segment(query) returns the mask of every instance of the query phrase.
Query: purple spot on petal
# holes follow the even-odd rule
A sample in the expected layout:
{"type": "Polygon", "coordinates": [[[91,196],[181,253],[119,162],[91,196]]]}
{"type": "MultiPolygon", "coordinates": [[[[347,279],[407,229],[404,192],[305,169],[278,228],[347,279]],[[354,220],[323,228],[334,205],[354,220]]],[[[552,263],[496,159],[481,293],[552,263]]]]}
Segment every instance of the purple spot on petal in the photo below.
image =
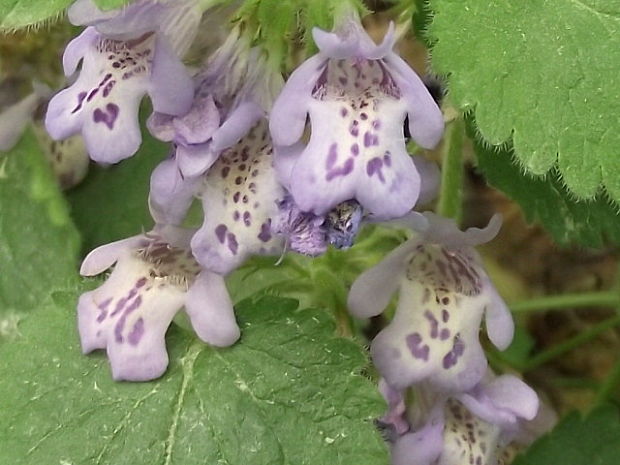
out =
{"type": "Polygon", "coordinates": [[[367,174],[370,178],[376,173],[378,178],[381,183],[385,183],[385,179],[382,170],[384,164],[381,158],[375,157],[368,161],[366,169],[367,174]]]}
{"type": "Polygon", "coordinates": [[[109,95],[114,87],[117,81],[113,80],[106,84],[106,85],[104,88],[102,93],[104,98],[109,96],[109,95]]]}
{"type": "Polygon", "coordinates": [[[390,167],[392,164],[391,155],[390,157],[389,152],[386,152],[386,153],[383,158],[383,159],[385,166],[390,167]]]}
{"type": "Polygon", "coordinates": [[[95,97],[98,92],[99,92],[100,88],[96,88],[91,91],[86,100],[89,102],[95,97]]]}
{"type": "Polygon", "coordinates": [[[365,120],[364,121],[368,119],[368,115],[364,112],[360,114],[360,115],[361,120],[365,120]]]}
{"type": "Polygon", "coordinates": [[[352,144],[351,149],[350,149],[353,156],[355,156],[359,155],[359,146],[357,143],[353,143],[355,144],[352,144]]]}
{"type": "Polygon", "coordinates": [[[221,177],[225,179],[228,175],[230,171],[230,167],[224,167],[221,172],[221,177]]]}
{"type": "Polygon", "coordinates": [[[227,231],[228,228],[223,224],[219,224],[215,229],[215,233],[220,243],[224,244],[227,231]]]}
{"type": "Polygon", "coordinates": [[[128,335],[128,341],[130,345],[137,346],[142,338],[144,334],[144,322],[143,318],[139,318],[134,325],[131,331],[128,335]]]}
{"type": "Polygon", "coordinates": [[[122,332],[125,326],[126,320],[130,313],[131,313],[141,306],[142,300],[141,296],[138,296],[127,308],[115,326],[114,331],[115,336],[115,340],[119,343],[123,342],[122,332]]]}
{"type": "Polygon", "coordinates": [[[78,101],[77,106],[73,109],[71,113],[73,114],[80,110],[82,107],[84,101],[87,96],[87,92],[80,92],[78,95],[78,101]]]}
{"type": "Polygon", "coordinates": [[[349,129],[350,134],[355,137],[357,137],[359,134],[359,128],[358,124],[359,124],[357,120],[354,120],[351,125],[349,129]]]}
{"type": "Polygon", "coordinates": [[[450,314],[449,313],[446,309],[443,309],[442,312],[442,321],[445,323],[449,321],[450,314]]]}
{"type": "Polygon", "coordinates": [[[460,338],[460,334],[457,333],[453,340],[453,346],[451,350],[443,357],[442,364],[444,369],[448,369],[456,365],[459,359],[463,354],[465,350],[465,346],[463,342],[460,338]]]}
{"type": "Polygon", "coordinates": [[[380,128],[381,124],[380,120],[374,120],[372,123],[372,125],[373,129],[378,130],[380,128]]]}
{"type": "Polygon", "coordinates": [[[236,255],[238,251],[238,244],[235,233],[228,233],[227,236],[228,243],[228,247],[232,254],[236,255]]]}
{"type": "Polygon", "coordinates": [[[366,147],[375,146],[379,145],[379,141],[378,136],[375,135],[368,131],[364,133],[364,146],[366,147]]]}
{"type": "Polygon", "coordinates": [[[428,310],[426,310],[424,314],[424,316],[429,322],[431,330],[430,331],[430,335],[432,339],[436,339],[438,337],[439,333],[439,323],[433,314],[428,310]]]}
{"type": "Polygon", "coordinates": [[[422,345],[423,340],[419,333],[415,332],[406,336],[406,343],[413,357],[421,360],[428,361],[429,357],[429,353],[430,349],[428,345],[422,345]]]}
{"type": "Polygon", "coordinates": [[[269,220],[261,225],[261,229],[259,234],[258,235],[259,240],[263,242],[267,242],[272,238],[271,227],[271,221],[269,218],[269,220]]]}
{"type": "Polygon", "coordinates": [[[93,119],[96,124],[102,122],[111,130],[113,129],[119,113],[119,108],[116,104],[108,103],[105,108],[105,112],[99,108],[95,109],[93,115],[93,119]]]}
{"type": "Polygon", "coordinates": [[[338,155],[337,149],[337,145],[338,144],[334,143],[330,146],[326,162],[326,168],[327,170],[331,170],[333,168],[337,161],[338,155]]]}
{"type": "Polygon", "coordinates": [[[354,158],[348,158],[342,167],[332,169],[328,171],[325,178],[327,181],[331,181],[334,178],[340,176],[346,176],[352,172],[354,167],[354,158]]]}
{"type": "Polygon", "coordinates": [[[344,106],[342,109],[341,107],[340,113],[343,118],[347,116],[348,112],[348,111],[344,106]]]}
{"type": "Polygon", "coordinates": [[[450,330],[446,328],[443,328],[440,333],[440,340],[444,341],[448,339],[450,336],[450,330]]]}
{"type": "Polygon", "coordinates": [[[243,215],[243,219],[245,226],[249,227],[251,224],[251,216],[250,212],[246,211],[243,215]]]}

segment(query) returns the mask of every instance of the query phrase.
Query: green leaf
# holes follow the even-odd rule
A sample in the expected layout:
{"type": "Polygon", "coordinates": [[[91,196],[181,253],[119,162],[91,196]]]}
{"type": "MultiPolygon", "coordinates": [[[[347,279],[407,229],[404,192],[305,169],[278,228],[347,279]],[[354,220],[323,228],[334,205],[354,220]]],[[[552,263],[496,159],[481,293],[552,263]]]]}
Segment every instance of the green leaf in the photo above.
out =
{"type": "MultiPolygon", "coordinates": [[[[37,24],[43,21],[56,18],[63,14],[64,10],[72,4],[75,0],[0,0],[0,30],[14,30],[20,28],[37,24]]],[[[93,0],[102,10],[107,10],[117,8],[129,2],[131,0],[93,0]]]]}
{"type": "Polygon", "coordinates": [[[39,306],[41,301],[48,296],[50,289],[62,289],[70,283],[75,274],[79,249],[79,237],[69,216],[67,205],[49,165],[33,133],[29,129],[13,150],[7,153],[0,153],[0,316],[21,314],[39,306]]]}
{"type": "Polygon", "coordinates": [[[148,383],[118,383],[111,380],[106,359],[101,354],[87,357],[80,354],[72,309],[82,286],[76,285],[75,291],[54,294],[53,301],[20,327],[23,339],[0,348],[0,398],[2,402],[0,421],[0,463],[27,465],[44,463],[82,465],[100,463],[120,465],[151,464],[184,465],[225,463],[230,464],[275,465],[279,464],[384,465],[387,461],[386,448],[371,422],[384,407],[373,385],[358,374],[367,362],[361,349],[351,341],[333,337],[334,324],[324,311],[296,310],[296,301],[271,297],[258,300],[246,300],[237,306],[238,319],[242,328],[242,340],[230,349],[214,349],[202,344],[193,337],[174,327],[168,335],[171,365],[163,379],[148,383]]]}
{"type": "Polygon", "coordinates": [[[143,131],[144,138],[140,151],[130,159],[109,167],[92,165],[88,176],[84,182],[70,192],[68,196],[72,209],[74,219],[83,237],[83,247],[86,252],[100,245],[128,237],[150,230],[153,224],[148,208],[148,197],[151,173],[158,163],[163,159],[169,148],[168,144],[161,143],[143,131]]]}
{"type": "Polygon", "coordinates": [[[620,112],[620,3],[595,0],[535,0],[524,2],[497,0],[482,2],[475,0],[430,0],[435,16],[429,31],[433,42],[432,61],[434,70],[447,76],[452,102],[462,109],[475,111],[476,124],[485,140],[494,145],[505,143],[513,139],[516,156],[531,173],[541,176],[556,165],[570,191],[580,198],[593,198],[602,184],[613,200],[620,201],[620,158],[617,153],[620,145],[620,134],[617,130],[620,112]]]}
{"type": "Polygon", "coordinates": [[[512,160],[512,155],[508,148],[504,149],[491,148],[479,141],[475,141],[475,147],[479,169],[491,185],[502,191],[521,206],[528,221],[540,223],[553,237],[556,242],[562,245],[574,243],[592,247],[600,247],[607,243],[620,244],[620,217],[617,206],[613,205],[601,196],[592,201],[579,201],[564,186],[555,170],[544,177],[533,177],[524,173],[519,163],[512,160]]]}
{"type": "Polygon", "coordinates": [[[552,464],[575,465],[608,465],[617,463],[620,455],[620,417],[617,407],[605,404],[584,417],[575,412],[568,416],[549,434],[536,441],[524,454],[517,457],[512,465],[548,465],[552,464]]]}

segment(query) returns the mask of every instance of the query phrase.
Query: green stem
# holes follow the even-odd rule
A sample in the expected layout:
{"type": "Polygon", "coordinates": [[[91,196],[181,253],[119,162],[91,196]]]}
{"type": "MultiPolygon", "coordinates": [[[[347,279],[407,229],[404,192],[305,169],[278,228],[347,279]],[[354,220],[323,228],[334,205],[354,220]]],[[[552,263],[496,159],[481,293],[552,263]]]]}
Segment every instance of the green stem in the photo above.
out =
{"type": "Polygon", "coordinates": [[[459,224],[462,214],[462,189],[464,170],[462,155],[464,132],[464,124],[462,119],[459,117],[448,125],[444,142],[443,151],[441,185],[441,189],[437,209],[437,213],[445,217],[454,218],[459,224]]]}
{"type": "Polygon", "coordinates": [[[591,340],[600,334],[616,326],[620,325],[620,314],[615,316],[593,326],[573,337],[544,351],[533,357],[523,366],[523,371],[530,371],[565,353],[570,351],[591,340]]]}
{"type": "Polygon", "coordinates": [[[601,291],[599,292],[579,293],[554,296],[546,296],[527,300],[511,304],[510,308],[513,313],[532,313],[543,312],[549,310],[558,310],[569,309],[579,307],[620,307],[620,293],[617,291],[601,291]]]}
{"type": "Polygon", "coordinates": [[[618,359],[613,367],[607,377],[602,384],[599,390],[597,395],[597,399],[598,403],[606,402],[605,401],[614,394],[614,392],[620,384],[620,359],[618,359]]]}

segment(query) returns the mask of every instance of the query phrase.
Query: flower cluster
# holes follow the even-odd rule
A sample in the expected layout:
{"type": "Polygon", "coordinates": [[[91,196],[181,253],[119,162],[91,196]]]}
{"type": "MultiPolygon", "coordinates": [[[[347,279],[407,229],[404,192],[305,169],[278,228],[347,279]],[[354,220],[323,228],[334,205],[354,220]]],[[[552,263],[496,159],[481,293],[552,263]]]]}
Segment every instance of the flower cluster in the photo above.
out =
{"type": "Polygon", "coordinates": [[[252,46],[252,38],[237,25],[201,69],[192,72],[181,62],[196,33],[202,14],[198,1],[139,0],[124,9],[103,12],[90,0],[77,0],[69,10],[70,22],[87,28],[67,46],[63,59],[64,71],[73,83],[50,100],[45,120],[48,133],[57,140],[81,133],[91,160],[106,164],[115,163],[135,154],[142,142],[137,109],[144,94],[150,97],[154,110],[146,125],[154,137],[171,144],[171,155],[157,166],[151,177],[149,207],[156,224],[152,232],[99,248],[86,257],[81,273],[93,276],[116,264],[111,276],[100,289],[84,294],[79,301],[79,328],[84,352],[106,348],[115,379],[144,380],[160,376],[167,364],[164,334],[174,314],[184,305],[200,338],[219,347],[234,343],[240,335],[222,278],[256,254],[278,255],[288,250],[316,257],[331,247],[350,248],[363,221],[391,220],[409,214],[419,198],[436,189],[437,175],[422,181],[418,167],[429,173],[424,161],[415,161],[407,152],[404,124],[421,147],[433,147],[443,133],[443,115],[416,74],[392,51],[395,40],[392,26],[380,46],[371,41],[355,14],[344,15],[332,33],[316,29],[312,33],[320,52],[303,63],[285,82],[262,49],[252,46]],[[202,203],[203,221],[199,228],[190,230],[182,228],[194,200],[202,203]]]}
{"type": "Polygon", "coordinates": [[[350,311],[356,316],[364,318],[378,315],[387,307],[393,294],[398,291],[399,298],[395,316],[372,342],[371,353],[374,364],[382,377],[380,388],[389,406],[389,411],[381,421],[389,431],[394,465],[457,465],[467,463],[482,465],[496,465],[503,449],[522,435],[523,423],[535,419],[540,404],[536,393],[519,379],[507,375],[496,377],[489,369],[479,338],[480,325],[484,318],[488,338],[498,349],[505,349],[513,338],[514,324],[510,313],[485,272],[474,247],[490,240],[498,233],[501,221],[496,215],[484,229],[459,230],[454,222],[431,213],[424,213],[427,223],[420,226],[416,235],[389,254],[383,261],[360,276],[352,286],[348,303],[350,311]],[[414,401],[410,406],[405,403],[407,391],[413,392],[414,401]]]}
{"type": "Polygon", "coordinates": [[[408,135],[422,148],[433,148],[441,139],[444,127],[442,113],[416,73],[394,52],[395,36],[393,24],[379,45],[372,41],[354,13],[337,18],[334,31],[312,30],[318,53],[305,61],[284,81],[278,68],[239,23],[200,69],[191,71],[181,62],[194,37],[203,13],[195,0],[139,0],[122,10],[101,12],[91,0],[78,0],[69,10],[70,21],[87,29],[67,46],[63,61],[66,76],[73,76],[81,62],[81,72],[49,102],[45,123],[51,136],[59,140],[81,132],[91,159],[108,165],[134,155],[142,142],[137,112],[141,99],[148,93],[154,110],[146,125],[152,135],[171,146],[170,154],[152,173],[148,203],[155,225],[151,232],[100,247],[85,258],[81,274],[91,277],[115,266],[104,285],[81,296],[78,306],[79,331],[84,352],[106,349],[115,379],[141,381],[161,376],[168,364],[164,335],[176,312],[184,308],[200,340],[224,348],[241,337],[224,278],[253,255],[279,255],[288,250],[311,256],[322,255],[329,247],[350,248],[364,221],[409,224],[417,233],[353,283],[348,304],[352,314],[363,319],[381,314],[398,290],[399,300],[395,316],[372,342],[371,353],[389,409],[381,421],[391,442],[394,465],[496,465],[509,444],[524,441],[526,425],[536,417],[539,405],[537,394],[514,375],[497,376],[489,370],[478,333],[483,319],[490,342],[502,350],[510,344],[514,330],[511,315],[485,272],[474,247],[492,239],[500,228],[500,217],[494,217],[486,228],[460,231],[454,222],[431,213],[412,213],[413,208],[432,200],[439,178],[436,166],[407,152],[408,135]],[[190,208],[197,200],[202,207],[202,225],[193,229],[185,228],[190,208]]]}

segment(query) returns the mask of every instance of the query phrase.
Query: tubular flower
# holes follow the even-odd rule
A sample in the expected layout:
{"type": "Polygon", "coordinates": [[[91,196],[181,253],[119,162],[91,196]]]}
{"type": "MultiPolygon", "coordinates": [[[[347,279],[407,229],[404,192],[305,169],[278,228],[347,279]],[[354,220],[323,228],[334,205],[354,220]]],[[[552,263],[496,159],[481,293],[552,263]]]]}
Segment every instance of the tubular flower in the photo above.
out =
{"type": "Polygon", "coordinates": [[[232,305],[222,277],[201,268],[195,261],[189,248],[189,240],[194,231],[168,227],[97,248],[88,255],[82,265],[81,274],[85,276],[98,275],[116,263],[110,276],[102,286],[81,296],[78,305],[78,324],[83,352],[88,353],[96,349],[106,349],[115,380],[145,381],[159,377],[169,364],[165,344],[165,333],[175,315],[183,306],[199,339],[216,346],[230,346],[239,338],[240,332],[236,323],[232,305]]]}
{"type": "Polygon", "coordinates": [[[291,195],[302,210],[322,215],[340,203],[354,198],[374,217],[385,219],[403,216],[414,207],[420,191],[420,177],[405,147],[404,122],[408,116],[410,133],[420,146],[430,148],[437,144],[443,132],[442,114],[418,76],[392,49],[395,40],[392,26],[381,44],[375,45],[356,18],[350,18],[333,34],[314,28],[313,35],[320,52],[306,61],[292,74],[274,105],[270,118],[270,126],[277,153],[284,149],[285,154],[278,156],[278,162],[292,165],[292,177],[296,181],[291,187],[291,195]],[[303,136],[309,114],[311,132],[308,144],[297,144],[298,150],[291,149],[303,136]],[[285,161],[290,156],[295,157],[293,161],[285,161]]]}
{"type": "MultiPolygon", "coordinates": [[[[460,465],[464,464],[485,465],[499,465],[499,458],[515,439],[521,430],[527,428],[527,423],[532,422],[535,418],[539,409],[539,401],[535,392],[519,379],[510,375],[504,375],[496,378],[491,373],[484,381],[477,385],[475,391],[454,397],[448,397],[435,394],[428,385],[414,390],[416,401],[406,414],[407,418],[403,421],[409,424],[410,428],[407,432],[393,435],[392,441],[392,465],[460,465]]],[[[398,398],[397,393],[384,389],[382,394],[398,398]]],[[[386,423],[384,417],[383,421],[387,428],[393,428],[392,424],[386,423]]],[[[405,405],[401,397],[399,404],[405,405]]]]}
{"type": "Polygon", "coordinates": [[[175,43],[176,51],[167,38],[176,36],[176,32],[185,37],[187,29],[194,30],[200,15],[193,1],[163,2],[141,1],[119,12],[101,13],[88,1],[79,1],[71,8],[70,17],[79,18],[79,24],[93,24],[66,46],[63,61],[65,75],[69,76],[75,73],[80,62],[82,66],[77,80],[69,87],[59,93],[50,101],[45,121],[47,130],[54,139],[63,139],[81,131],[91,159],[104,163],[115,163],[133,155],[141,145],[141,135],[138,120],[138,106],[144,94],[148,93],[156,111],[174,115],[187,113],[191,105],[193,94],[192,81],[177,55],[190,43],[175,43]]]}
{"type": "Polygon", "coordinates": [[[282,248],[282,240],[272,232],[272,221],[278,210],[278,202],[284,198],[285,191],[276,178],[273,162],[273,150],[265,114],[265,110],[281,86],[281,77],[270,70],[257,50],[250,49],[248,37],[241,37],[236,29],[210,60],[207,67],[197,76],[194,103],[189,113],[178,117],[156,114],[150,119],[149,128],[160,139],[174,142],[174,156],[158,166],[151,179],[150,207],[154,218],[160,224],[180,224],[195,196],[202,199],[205,220],[190,243],[194,254],[201,266],[221,274],[226,274],[242,264],[249,255],[279,253],[282,248]]]}
{"type": "Polygon", "coordinates": [[[387,305],[393,293],[399,289],[399,301],[394,320],[374,338],[371,348],[372,358],[378,370],[391,387],[400,390],[424,381],[441,391],[460,392],[473,388],[484,376],[487,364],[478,336],[481,320],[485,315],[487,332],[492,343],[502,350],[512,341],[514,325],[509,311],[489,280],[473,247],[491,240],[498,232],[502,220],[496,215],[485,229],[470,228],[462,233],[453,221],[441,218],[431,213],[425,213],[429,228],[391,252],[381,263],[361,275],[352,286],[348,302],[350,311],[357,317],[370,317],[380,314],[387,305]]]}
{"type": "Polygon", "coordinates": [[[278,210],[277,201],[285,196],[284,190],[275,177],[273,167],[272,147],[266,120],[262,117],[251,130],[236,144],[222,153],[204,177],[200,195],[203,203],[204,223],[192,239],[191,246],[197,261],[215,272],[226,274],[242,264],[252,254],[277,254],[282,248],[282,241],[271,232],[272,221],[278,210]]]}

